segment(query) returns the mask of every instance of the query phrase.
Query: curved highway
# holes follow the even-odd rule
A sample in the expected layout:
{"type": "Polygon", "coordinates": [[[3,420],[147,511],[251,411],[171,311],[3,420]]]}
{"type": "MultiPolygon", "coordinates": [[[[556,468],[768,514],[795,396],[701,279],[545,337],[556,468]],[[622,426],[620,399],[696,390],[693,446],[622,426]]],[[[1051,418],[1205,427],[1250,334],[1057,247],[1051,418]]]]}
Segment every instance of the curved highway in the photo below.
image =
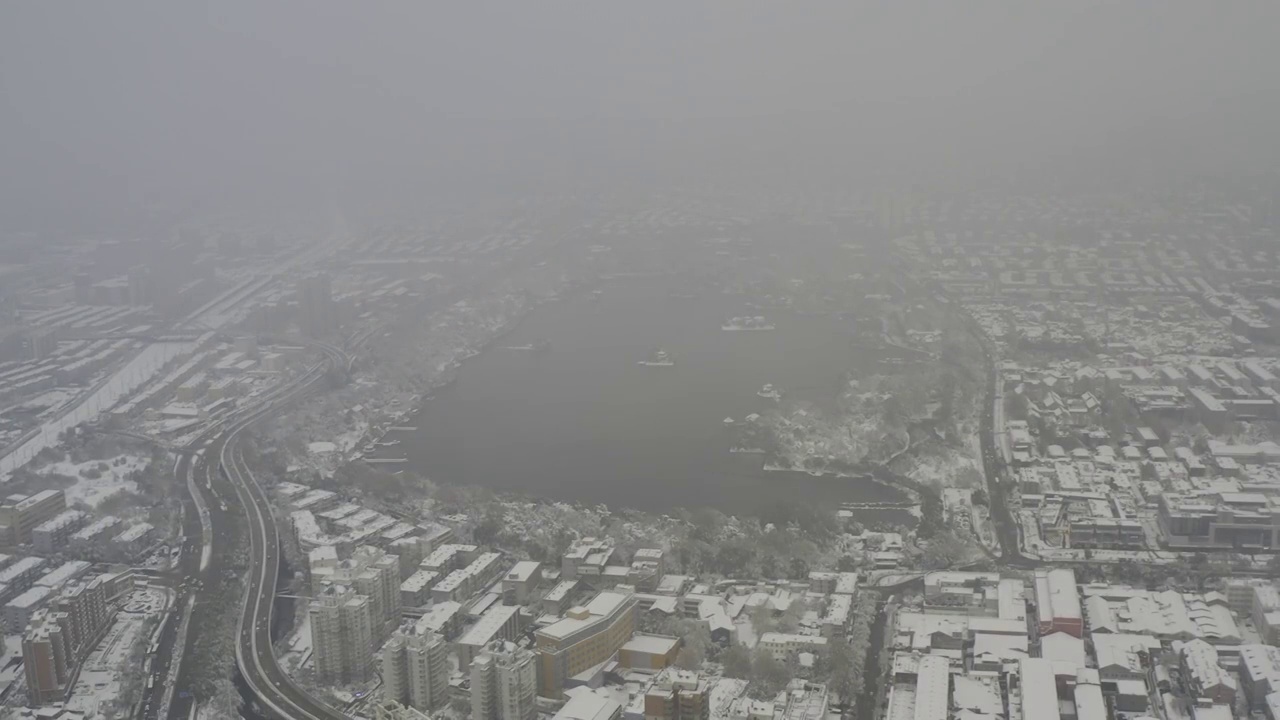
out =
{"type": "MultiPolygon", "coordinates": [[[[236,443],[237,436],[256,418],[250,418],[229,432],[219,451],[220,464],[248,515],[252,561],[238,631],[236,651],[237,665],[246,683],[264,709],[281,718],[305,718],[309,720],[339,720],[348,716],[310,696],[295,685],[278,665],[271,639],[271,623],[280,563],[279,531],[267,497],[245,462],[236,443]]],[[[308,388],[320,375],[299,387],[299,393],[308,388]]]]}
{"type": "MultiPolygon", "coordinates": [[[[207,501],[214,539],[225,537],[227,522],[223,517],[228,511],[234,513],[243,508],[250,534],[250,565],[236,632],[235,658],[238,671],[263,715],[281,720],[345,720],[348,716],[316,699],[293,683],[277,663],[271,639],[271,628],[280,562],[279,531],[266,494],[242,457],[238,442],[243,432],[254,423],[282,410],[285,406],[313,391],[331,366],[345,369],[350,362],[340,348],[319,345],[327,360],[310,368],[306,373],[263,396],[254,406],[213,426],[197,443],[211,437],[203,447],[203,483],[193,483],[194,490],[207,501]]],[[[189,687],[188,667],[182,666],[179,671],[178,698],[166,709],[170,718],[188,718],[195,700],[185,689],[189,687]]],[[[201,556],[199,533],[188,532],[189,543],[183,555],[191,567],[201,556]]],[[[183,474],[195,471],[195,461],[187,460],[174,469],[183,474]]],[[[209,571],[220,572],[220,552],[215,552],[209,571]]],[[[205,575],[206,567],[188,571],[189,578],[205,575]]],[[[224,548],[230,545],[229,537],[221,544],[224,548]]],[[[162,703],[152,703],[154,713],[162,703]]]]}

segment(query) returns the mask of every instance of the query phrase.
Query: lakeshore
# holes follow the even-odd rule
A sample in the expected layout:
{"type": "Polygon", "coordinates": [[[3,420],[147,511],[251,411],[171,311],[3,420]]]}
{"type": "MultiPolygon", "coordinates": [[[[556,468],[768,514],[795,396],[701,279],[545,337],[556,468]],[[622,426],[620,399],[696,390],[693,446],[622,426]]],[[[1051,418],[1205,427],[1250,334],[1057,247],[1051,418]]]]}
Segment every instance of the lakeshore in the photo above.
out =
{"type": "Polygon", "coordinates": [[[684,506],[711,506],[725,511],[756,514],[777,503],[799,501],[826,504],[900,502],[906,497],[899,489],[862,477],[816,476],[808,472],[765,470],[760,454],[730,452],[736,443],[722,420],[766,411],[774,401],[757,395],[764,383],[786,388],[787,400],[820,404],[837,395],[849,369],[876,364],[882,352],[853,342],[847,328],[838,319],[777,312],[769,316],[775,330],[743,333],[720,330],[725,319],[743,313],[743,300],[727,294],[673,298],[658,284],[640,277],[608,281],[601,293],[576,294],[536,307],[500,337],[453,369],[449,383],[433,389],[402,423],[418,429],[396,433],[403,443],[391,454],[408,459],[409,468],[437,482],[479,485],[503,492],[661,512],[684,506]],[[669,368],[636,366],[657,348],[668,350],[675,361],[669,368]],[[506,349],[533,347],[542,342],[546,348],[536,353],[506,349]]]}

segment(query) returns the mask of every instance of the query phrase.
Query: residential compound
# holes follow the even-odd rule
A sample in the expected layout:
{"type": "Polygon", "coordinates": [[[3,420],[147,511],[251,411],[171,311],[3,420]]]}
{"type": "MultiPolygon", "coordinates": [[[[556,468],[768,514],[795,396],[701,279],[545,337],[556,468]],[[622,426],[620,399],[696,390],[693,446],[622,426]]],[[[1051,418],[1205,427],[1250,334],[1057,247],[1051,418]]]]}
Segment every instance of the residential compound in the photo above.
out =
{"type": "Polygon", "coordinates": [[[1265,614],[1277,591],[1272,581],[1242,582],[1224,592],[1195,593],[1139,589],[1123,585],[1079,584],[1072,570],[1056,569],[1021,578],[991,573],[948,572],[926,575],[923,602],[897,613],[888,718],[998,718],[1040,720],[1131,717],[1194,718],[1233,718],[1237,709],[1271,718],[1280,700],[1280,649],[1246,627],[1257,613],[1265,614]],[[1250,599],[1236,603],[1243,612],[1233,610],[1229,595],[1250,599]]]}
{"type": "MultiPolygon", "coordinates": [[[[1271,438],[1241,442],[1228,431],[1273,422],[1279,404],[1272,360],[1236,355],[1209,358],[1174,354],[1174,341],[1167,340],[1144,353],[1137,348],[1141,332],[1106,344],[1096,356],[1035,365],[1007,358],[998,367],[997,447],[1016,481],[1021,503],[1020,521],[1033,548],[1280,550],[1280,447],[1271,438]]],[[[976,305],[973,313],[990,334],[1009,333],[1001,312],[991,305],[976,305]]],[[[1169,306],[1128,308],[1126,315],[1145,315],[1151,322],[1146,333],[1152,334],[1169,306]]],[[[1080,309],[1086,329],[1112,315],[1109,308],[1080,309]]]]}
{"type": "MultiPolygon", "coordinates": [[[[531,720],[551,713],[562,720],[824,720],[829,704],[826,686],[810,677],[797,678],[783,694],[769,702],[746,696],[745,682],[681,666],[686,638],[654,631],[678,621],[721,649],[740,643],[765,650],[782,667],[809,667],[836,642],[846,642],[860,589],[858,573],[814,571],[804,580],[715,585],[691,576],[667,574],[665,553],[652,547],[624,552],[608,540],[586,539],[572,543],[558,563],[514,562],[482,546],[453,542],[404,541],[402,537],[379,546],[312,546],[307,552],[310,605],[311,666],[321,684],[372,694],[374,717],[421,720],[467,700],[472,720],[531,720]],[[784,632],[751,633],[751,618],[780,618],[789,613],[800,620],[784,632]],[[442,581],[450,577],[467,578],[440,593],[442,581]]],[[[1013,604],[1014,591],[995,580],[990,598],[992,606],[1013,604]]]]}
{"type": "MultiPolygon", "coordinates": [[[[1070,372],[1034,372],[1007,362],[1002,373],[1005,403],[1025,419],[1007,420],[1000,445],[1014,471],[1021,500],[1023,524],[1035,541],[1048,547],[1132,549],[1165,547],[1175,549],[1271,550],[1280,548],[1280,447],[1271,441],[1236,443],[1178,435],[1180,428],[1211,427],[1211,418],[1149,404],[1150,389],[1140,383],[1154,374],[1184,376],[1175,366],[1108,368],[1076,367],[1070,372]],[[1121,436],[1100,411],[1078,422],[1068,411],[1054,416],[1050,408],[1070,408],[1070,403],[1061,399],[1062,393],[1079,392],[1104,394],[1137,421],[1121,436]],[[1057,388],[1045,393],[1046,383],[1057,388]]],[[[1211,371],[1192,365],[1182,386],[1204,379],[1223,383],[1229,363],[1220,363],[1211,371]]],[[[1210,398],[1208,390],[1190,386],[1188,398],[1210,398]]],[[[1167,400],[1182,392],[1175,385],[1161,391],[1167,400]]]]}
{"type": "Polygon", "coordinates": [[[97,575],[87,580],[80,580],[60,585],[58,590],[44,593],[45,599],[38,608],[25,614],[23,625],[18,631],[22,639],[23,670],[26,681],[28,705],[43,706],[63,701],[70,691],[80,664],[108,630],[117,611],[117,600],[132,584],[126,579],[105,575],[97,575]]]}
{"type": "Polygon", "coordinates": [[[1084,550],[1280,550],[1280,437],[1274,426],[1280,415],[1280,295],[1273,242],[1255,247],[1254,228],[1236,218],[1205,221],[1190,204],[1158,230],[1090,225],[1086,231],[1046,240],[1039,220],[1021,212],[1005,216],[980,234],[937,205],[921,211],[916,232],[895,242],[920,282],[957,301],[989,348],[996,376],[993,428],[996,448],[1015,486],[1026,551],[1049,558],[1081,555],[1084,550]]]}
{"type": "Polygon", "coordinates": [[[347,683],[367,680],[372,672],[374,652],[381,646],[400,619],[400,580],[398,558],[376,548],[361,546],[350,557],[339,560],[335,550],[314,549],[309,556],[313,599],[309,610],[316,667],[319,675],[327,681],[347,683]]]}

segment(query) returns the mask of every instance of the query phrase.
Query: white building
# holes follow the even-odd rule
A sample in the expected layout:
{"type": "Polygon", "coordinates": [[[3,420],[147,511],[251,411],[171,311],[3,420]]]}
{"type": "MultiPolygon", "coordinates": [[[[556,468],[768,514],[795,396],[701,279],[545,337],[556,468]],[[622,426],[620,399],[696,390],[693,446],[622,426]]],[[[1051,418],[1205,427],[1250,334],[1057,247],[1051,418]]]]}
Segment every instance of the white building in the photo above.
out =
{"type": "Polygon", "coordinates": [[[43,606],[55,594],[53,589],[45,586],[37,585],[30,588],[7,603],[3,609],[3,615],[5,632],[12,635],[22,634],[34,613],[43,606]]]}
{"type": "Polygon", "coordinates": [[[825,637],[774,632],[767,632],[760,636],[758,645],[771,653],[776,660],[784,661],[797,652],[814,652],[824,649],[828,643],[825,637]]]}
{"type": "Polygon", "coordinates": [[[618,720],[622,715],[622,706],[618,703],[603,695],[584,687],[573,691],[568,701],[555,714],[551,720],[618,720]]]}
{"type": "Polygon", "coordinates": [[[541,563],[534,561],[522,561],[517,563],[508,571],[503,580],[503,586],[504,594],[509,594],[514,603],[522,605],[530,601],[531,595],[541,578],[541,563]]]}
{"type": "Polygon", "coordinates": [[[944,657],[937,655],[927,655],[919,659],[914,714],[914,720],[948,720],[950,708],[950,670],[949,661],[944,657]]]}
{"type": "MultiPolygon", "coordinates": [[[[1019,680],[1019,697],[1022,717],[1026,720],[1056,720],[1061,717],[1055,676],[1052,661],[1039,658],[1025,658],[1020,661],[1019,680]]],[[[1012,713],[1011,717],[1019,717],[1012,713]]]]}
{"type": "Polygon", "coordinates": [[[32,531],[32,542],[36,551],[46,554],[61,552],[68,542],[72,534],[76,532],[88,519],[88,515],[81,510],[67,510],[35,527],[32,531]]]}
{"type": "Polygon", "coordinates": [[[416,709],[426,711],[434,710],[447,702],[449,672],[447,644],[440,635],[428,632],[424,634],[412,632],[396,632],[384,647],[382,653],[382,672],[384,697],[416,709]]]}
{"type": "Polygon", "coordinates": [[[520,629],[520,610],[519,606],[495,605],[486,611],[472,627],[459,638],[455,644],[455,649],[460,664],[463,668],[469,663],[486,647],[491,645],[494,641],[513,640],[520,629]]]}
{"type": "Polygon", "coordinates": [[[149,546],[155,534],[155,529],[150,523],[140,522],[130,526],[113,538],[111,542],[118,556],[129,558],[135,557],[149,546]]]}
{"type": "Polygon", "coordinates": [[[312,600],[309,610],[314,662],[317,674],[322,681],[335,684],[347,684],[369,680],[371,672],[374,615],[369,598],[343,586],[328,586],[321,595],[312,600]]]}
{"type": "Polygon", "coordinates": [[[422,607],[428,604],[430,600],[429,591],[432,585],[440,575],[436,572],[423,569],[415,572],[403,581],[400,586],[400,604],[404,607],[422,607]]]}
{"type": "Polygon", "coordinates": [[[471,720],[532,720],[536,715],[535,703],[537,680],[535,657],[531,652],[508,643],[495,643],[483,651],[473,662],[471,668],[471,697],[472,709],[471,720]]]}
{"type": "Polygon", "coordinates": [[[329,586],[348,587],[368,599],[372,613],[374,638],[379,644],[388,636],[389,628],[393,627],[400,617],[400,578],[398,557],[371,546],[361,546],[354,551],[350,558],[339,561],[335,566],[327,560],[310,565],[313,593],[320,595],[329,586]]]}

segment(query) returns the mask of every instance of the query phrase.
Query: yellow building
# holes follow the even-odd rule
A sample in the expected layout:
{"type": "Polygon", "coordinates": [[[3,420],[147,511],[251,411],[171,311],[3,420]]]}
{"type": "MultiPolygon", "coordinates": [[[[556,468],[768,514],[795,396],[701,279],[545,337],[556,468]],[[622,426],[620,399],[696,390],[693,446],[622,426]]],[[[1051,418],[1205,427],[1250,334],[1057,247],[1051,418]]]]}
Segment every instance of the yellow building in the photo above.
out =
{"type": "Polygon", "coordinates": [[[538,654],[538,672],[539,694],[545,697],[559,699],[568,680],[594,667],[604,664],[631,638],[635,630],[637,601],[633,593],[602,592],[586,605],[571,608],[563,619],[537,632],[535,649],[538,654]]]}
{"type": "Polygon", "coordinates": [[[677,658],[681,645],[680,638],[660,635],[636,634],[620,648],[618,655],[619,664],[623,667],[631,669],[662,670],[674,664],[677,658]]]}

